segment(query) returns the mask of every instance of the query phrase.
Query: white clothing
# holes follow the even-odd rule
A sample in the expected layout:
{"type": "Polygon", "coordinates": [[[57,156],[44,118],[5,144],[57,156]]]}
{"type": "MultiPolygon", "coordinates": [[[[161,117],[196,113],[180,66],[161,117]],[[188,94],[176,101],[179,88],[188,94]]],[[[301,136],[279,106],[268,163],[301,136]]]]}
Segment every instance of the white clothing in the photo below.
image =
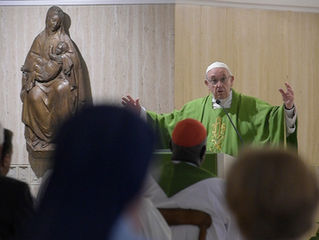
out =
{"type": "Polygon", "coordinates": [[[145,239],[150,240],[171,240],[172,238],[171,231],[168,225],[165,220],[149,198],[145,197],[142,197],[139,209],[138,210],[138,216],[141,226],[141,232],[143,236],[145,239]]]}
{"type": "MultiPolygon", "coordinates": [[[[226,201],[224,195],[224,191],[225,183],[223,179],[217,178],[209,178],[196,183],[168,198],[154,179],[151,179],[146,186],[146,191],[157,208],[178,208],[195,209],[203,211],[209,214],[212,219],[212,224],[207,231],[206,240],[241,240],[243,239],[239,231],[234,219],[231,215],[226,205],[226,201]]],[[[171,227],[172,231],[172,238],[179,240],[193,240],[198,238],[199,230],[197,226],[177,226],[171,227]]]]}

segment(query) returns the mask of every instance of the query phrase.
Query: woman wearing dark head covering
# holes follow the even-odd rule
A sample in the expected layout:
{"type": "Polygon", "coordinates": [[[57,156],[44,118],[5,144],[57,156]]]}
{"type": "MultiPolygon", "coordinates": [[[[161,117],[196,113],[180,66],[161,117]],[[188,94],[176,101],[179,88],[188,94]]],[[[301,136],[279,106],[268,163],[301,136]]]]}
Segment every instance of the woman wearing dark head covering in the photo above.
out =
{"type": "Polygon", "coordinates": [[[54,155],[54,166],[52,175],[49,181],[47,189],[40,204],[38,213],[32,229],[28,234],[34,239],[96,239],[107,239],[115,222],[128,205],[137,197],[142,185],[152,154],[154,138],[151,128],[134,113],[122,108],[107,106],[100,106],[86,109],[69,120],[64,124],[57,135],[56,142],[56,151],[54,155]]]}

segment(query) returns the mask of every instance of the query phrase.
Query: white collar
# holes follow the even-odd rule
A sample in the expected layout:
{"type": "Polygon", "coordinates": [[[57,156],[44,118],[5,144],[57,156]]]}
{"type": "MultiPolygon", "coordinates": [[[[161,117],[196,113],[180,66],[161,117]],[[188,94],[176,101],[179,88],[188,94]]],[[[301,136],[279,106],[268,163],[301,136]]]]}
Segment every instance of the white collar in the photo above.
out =
{"type": "Polygon", "coordinates": [[[231,107],[232,99],[232,90],[231,90],[229,95],[228,97],[224,99],[220,99],[220,104],[218,104],[216,103],[216,99],[215,99],[213,94],[212,96],[212,101],[213,109],[221,108],[221,106],[219,105],[221,105],[225,108],[229,108],[231,107]]]}
{"type": "Polygon", "coordinates": [[[199,167],[195,164],[190,162],[188,162],[177,160],[173,160],[171,161],[175,164],[181,163],[185,163],[189,165],[191,165],[197,167],[199,167]]]}

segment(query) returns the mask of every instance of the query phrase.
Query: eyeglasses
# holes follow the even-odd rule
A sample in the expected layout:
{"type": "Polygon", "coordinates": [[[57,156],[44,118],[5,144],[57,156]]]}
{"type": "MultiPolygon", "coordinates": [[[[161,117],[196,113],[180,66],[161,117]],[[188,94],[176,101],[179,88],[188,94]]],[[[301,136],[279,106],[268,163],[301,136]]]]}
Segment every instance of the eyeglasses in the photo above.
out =
{"type": "Polygon", "coordinates": [[[213,79],[207,79],[207,81],[213,85],[217,85],[217,84],[219,81],[223,84],[230,78],[232,77],[230,76],[226,77],[223,77],[219,79],[211,78],[213,79]]]}

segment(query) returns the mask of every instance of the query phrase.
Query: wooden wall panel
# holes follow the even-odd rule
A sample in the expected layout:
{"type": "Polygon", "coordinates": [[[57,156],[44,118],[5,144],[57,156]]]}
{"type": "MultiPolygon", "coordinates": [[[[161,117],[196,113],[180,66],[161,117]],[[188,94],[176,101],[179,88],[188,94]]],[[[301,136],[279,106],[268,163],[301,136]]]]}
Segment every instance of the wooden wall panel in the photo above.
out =
{"type": "MultiPolygon", "coordinates": [[[[60,7],[71,17],[70,35],[80,50],[89,70],[93,99],[95,103],[108,102],[119,104],[121,96],[129,93],[136,97],[140,97],[142,103],[149,109],[156,111],[169,111],[173,109],[174,103],[174,5],[168,4],[158,5],[128,5],[82,6],[64,6],[60,7]]],[[[28,163],[24,137],[24,126],[21,121],[21,113],[22,105],[19,97],[21,86],[21,74],[20,69],[35,37],[44,29],[46,12],[50,6],[0,6],[0,13],[0,121],[4,126],[13,130],[14,134],[14,142],[13,164],[25,164],[23,170],[25,177],[21,177],[19,169],[13,174],[19,178],[29,182],[34,180],[32,172],[27,171],[28,163]]]]}
{"type": "Polygon", "coordinates": [[[175,11],[175,64],[176,68],[175,75],[175,102],[177,109],[191,99],[207,95],[208,91],[203,83],[206,67],[212,62],[218,60],[227,63],[235,76],[234,88],[243,93],[260,98],[274,105],[283,104],[278,88],[284,87],[284,82],[289,82],[295,90],[295,101],[298,109],[299,123],[298,137],[300,153],[305,156],[308,162],[313,165],[319,166],[319,154],[318,141],[319,129],[316,125],[319,115],[319,109],[316,105],[319,100],[318,92],[319,88],[318,77],[319,51],[319,14],[282,11],[216,7],[208,6],[185,5],[177,5],[175,11]]]}

